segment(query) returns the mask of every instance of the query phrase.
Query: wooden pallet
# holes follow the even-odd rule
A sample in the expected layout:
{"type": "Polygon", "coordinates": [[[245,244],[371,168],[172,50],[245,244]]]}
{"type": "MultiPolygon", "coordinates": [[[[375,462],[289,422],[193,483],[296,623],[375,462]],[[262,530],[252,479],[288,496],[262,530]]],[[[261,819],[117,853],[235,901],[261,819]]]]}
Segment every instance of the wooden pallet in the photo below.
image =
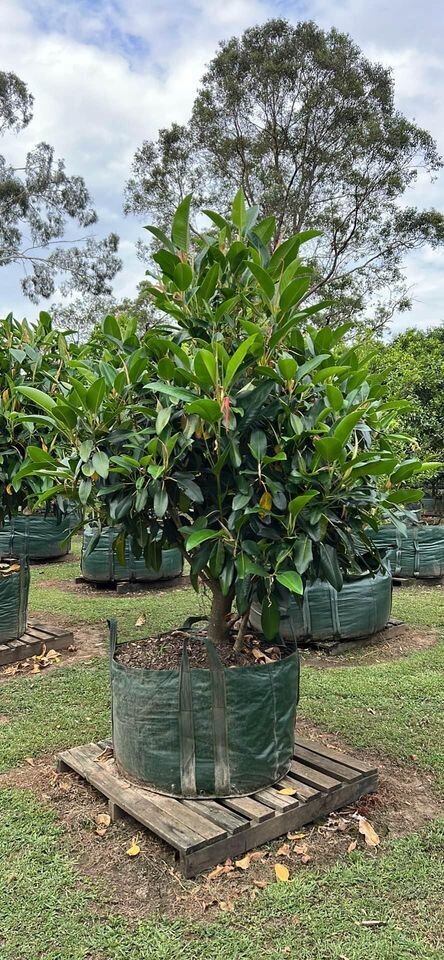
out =
{"type": "Polygon", "coordinates": [[[111,591],[117,594],[157,592],[170,589],[189,585],[189,577],[180,574],[172,578],[153,581],[92,581],[80,576],[75,578],[75,584],[87,586],[98,591],[111,591]]]}
{"type": "Polygon", "coordinates": [[[29,620],[25,634],[19,639],[0,644],[0,666],[2,666],[33,657],[42,653],[43,648],[57,650],[67,649],[73,642],[73,632],[42,624],[33,620],[29,620]]]}
{"type": "Polygon", "coordinates": [[[391,618],[383,629],[366,637],[346,639],[336,638],[316,641],[312,639],[300,644],[300,648],[306,650],[314,649],[327,655],[335,655],[349,652],[355,649],[374,645],[396,639],[400,632],[400,628],[405,626],[403,621],[391,618]]]}
{"type": "Polygon", "coordinates": [[[444,576],[430,577],[403,577],[393,576],[393,586],[402,588],[419,585],[428,587],[444,585],[444,576]]]}
{"type": "Polygon", "coordinates": [[[294,756],[289,773],[274,787],[262,790],[250,796],[223,800],[182,800],[170,798],[134,785],[119,774],[113,758],[97,761],[109,741],[89,744],[64,751],[57,758],[58,772],[74,771],[86,780],[108,799],[109,812],[113,821],[126,813],[177,850],[180,856],[180,868],[185,877],[192,877],[230,857],[240,858],[245,852],[279,837],[355,801],[364,794],[374,791],[377,783],[377,771],[373,766],[317,743],[297,737],[295,741],[294,756]],[[295,795],[284,795],[278,792],[283,786],[295,789],[295,795]]]}

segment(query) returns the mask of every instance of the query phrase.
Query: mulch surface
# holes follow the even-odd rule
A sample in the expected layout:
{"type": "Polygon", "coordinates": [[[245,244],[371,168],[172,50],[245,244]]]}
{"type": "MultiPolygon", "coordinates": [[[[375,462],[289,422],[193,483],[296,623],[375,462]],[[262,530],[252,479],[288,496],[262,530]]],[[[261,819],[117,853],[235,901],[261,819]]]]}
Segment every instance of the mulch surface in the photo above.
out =
{"type": "MultiPolygon", "coordinates": [[[[379,785],[376,793],[363,798],[356,804],[301,829],[300,835],[284,836],[237,861],[225,863],[194,880],[184,880],[180,874],[174,851],[128,816],[105,828],[99,819],[108,813],[106,802],[95,790],[73,773],[56,774],[52,757],[32,760],[0,777],[0,787],[17,787],[30,790],[53,811],[67,832],[70,852],[76,860],[79,873],[104,883],[104,897],[97,909],[124,915],[134,920],[144,917],[159,916],[209,919],[225,912],[233,912],[241,899],[255,899],[260,890],[275,881],[275,864],[281,864],[288,869],[290,878],[311,867],[324,868],[339,862],[346,863],[355,848],[372,858],[380,856],[387,838],[395,838],[414,832],[444,813],[444,804],[437,798],[431,777],[411,765],[394,764],[379,755],[360,752],[359,756],[377,763],[379,770],[379,785]],[[380,838],[378,846],[369,849],[359,829],[359,816],[367,817],[380,838]],[[135,858],[126,854],[135,839],[141,852],[135,858]]],[[[298,731],[301,735],[317,739],[352,754],[352,750],[336,737],[324,734],[311,725],[298,723],[298,731]]]]}
{"type": "MultiPolygon", "coordinates": [[[[208,658],[205,643],[207,627],[191,631],[175,630],[156,637],[127,642],[117,646],[116,659],[127,666],[151,669],[177,669],[181,661],[184,647],[187,651],[190,668],[208,668],[208,658]]],[[[239,654],[233,650],[236,637],[236,630],[234,625],[226,638],[217,644],[217,651],[224,667],[255,666],[281,659],[285,652],[277,646],[263,645],[263,638],[251,632],[245,636],[244,648],[239,654]]]]}

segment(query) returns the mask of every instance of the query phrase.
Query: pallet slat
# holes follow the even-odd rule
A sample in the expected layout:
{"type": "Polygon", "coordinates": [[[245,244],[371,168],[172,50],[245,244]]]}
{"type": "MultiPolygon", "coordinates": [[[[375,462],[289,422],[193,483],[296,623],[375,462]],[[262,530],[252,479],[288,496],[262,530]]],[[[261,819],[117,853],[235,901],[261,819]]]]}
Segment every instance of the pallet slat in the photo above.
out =
{"type": "Polygon", "coordinates": [[[65,649],[73,643],[73,632],[43,625],[32,620],[27,624],[27,629],[20,639],[8,641],[0,645],[0,666],[6,665],[40,655],[44,647],[48,649],[60,650],[65,649]]]}
{"type": "Polygon", "coordinates": [[[120,775],[113,759],[103,763],[95,762],[105,746],[105,741],[65,751],[59,755],[58,765],[61,770],[71,769],[81,775],[107,798],[113,819],[124,811],[179,851],[182,873],[189,878],[229,858],[238,857],[257,846],[268,842],[355,801],[362,795],[375,789],[377,781],[376,771],[369,765],[317,743],[297,738],[294,757],[289,773],[276,785],[249,796],[214,800],[188,800],[166,797],[133,784],[120,775]],[[295,795],[280,795],[279,790],[283,787],[294,789],[295,795]],[[366,769],[358,770],[357,763],[366,769]]]}

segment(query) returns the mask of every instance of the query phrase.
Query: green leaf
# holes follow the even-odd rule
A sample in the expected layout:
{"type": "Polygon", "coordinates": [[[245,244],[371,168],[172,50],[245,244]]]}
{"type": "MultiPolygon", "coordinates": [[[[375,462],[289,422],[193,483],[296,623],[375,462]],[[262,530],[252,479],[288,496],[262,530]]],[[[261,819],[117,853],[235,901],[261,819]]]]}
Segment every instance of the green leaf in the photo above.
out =
{"type": "Polygon", "coordinates": [[[343,443],[338,438],[334,437],[327,437],[319,438],[314,441],[315,448],[321,456],[326,462],[331,463],[340,457],[343,451],[343,443]]]}
{"type": "Polygon", "coordinates": [[[325,389],[328,401],[330,405],[334,411],[338,411],[342,408],[344,401],[343,395],[338,387],[332,384],[327,384],[325,389]]]}
{"type": "Polygon", "coordinates": [[[261,240],[264,245],[267,245],[271,240],[275,232],[276,226],[276,219],[274,216],[270,216],[255,224],[254,229],[254,234],[261,240]]]}
{"type": "Polygon", "coordinates": [[[203,530],[194,530],[188,537],[186,541],[186,550],[190,551],[201,544],[201,543],[221,537],[223,531],[203,530]]]}
{"type": "Polygon", "coordinates": [[[216,384],[217,374],[216,360],[214,354],[205,348],[197,351],[194,361],[194,371],[200,386],[206,388],[211,387],[216,384]]]}
{"type": "Polygon", "coordinates": [[[307,570],[311,563],[313,558],[312,543],[309,537],[306,537],[302,540],[298,540],[293,551],[293,561],[297,571],[302,575],[307,570]]]}
{"type": "Polygon", "coordinates": [[[81,479],[79,486],[79,499],[82,505],[85,505],[87,502],[92,489],[92,483],[90,479],[81,479]]]}
{"type": "Polygon", "coordinates": [[[271,301],[274,295],[275,289],[274,282],[265,269],[259,265],[249,260],[246,265],[257,281],[268,300],[271,301]]]}
{"type": "Polygon", "coordinates": [[[84,462],[88,461],[92,453],[93,448],[93,444],[91,440],[86,440],[81,442],[79,446],[79,451],[80,457],[84,462]]]}
{"type": "Polygon", "coordinates": [[[161,407],[157,413],[156,422],[156,431],[157,435],[160,435],[169,422],[171,417],[173,407],[161,407]]]}
{"type": "Polygon", "coordinates": [[[319,546],[320,552],[320,560],[322,572],[323,572],[325,577],[336,590],[341,591],[343,584],[343,577],[340,569],[336,550],[332,546],[321,542],[319,546]]]}
{"type": "Polygon", "coordinates": [[[163,383],[161,381],[157,381],[146,384],[146,389],[153,392],[162,393],[173,399],[189,402],[195,400],[195,394],[190,391],[180,387],[163,383]]]}
{"type": "Polygon", "coordinates": [[[222,230],[225,229],[231,230],[231,224],[226,219],[216,212],[208,209],[203,209],[202,212],[217,226],[222,230]]]}
{"type": "Polygon", "coordinates": [[[409,459],[399,464],[393,471],[391,475],[391,482],[395,484],[402,482],[409,479],[416,473],[420,472],[422,468],[421,460],[416,459],[409,459]]]}
{"type": "Polygon", "coordinates": [[[168,507],[168,495],[164,485],[156,490],[154,497],[153,505],[155,514],[158,519],[162,519],[165,515],[168,507]]]}
{"type": "Polygon", "coordinates": [[[390,492],[385,495],[385,501],[394,504],[413,503],[422,499],[424,493],[422,489],[410,489],[406,488],[390,492]]]}
{"type": "Polygon", "coordinates": [[[299,277],[290,283],[288,285],[283,291],[280,297],[279,306],[281,310],[286,311],[300,301],[308,290],[312,279],[311,273],[305,277],[299,277]]]}
{"type": "Polygon", "coordinates": [[[93,454],[92,459],[92,463],[95,471],[101,478],[106,479],[109,474],[109,459],[106,453],[98,451],[93,454]]]}
{"type": "Polygon", "coordinates": [[[314,384],[318,384],[332,378],[338,378],[339,380],[343,380],[346,374],[350,373],[351,367],[342,365],[344,366],[331,366],[323,368],[315,373],[313,377],[314,384]]]}
{"type": "Polygon", "coordinates": [[[234,198],[231,209],[232,222],[238,229],[240,233],[242,233],[246,220],[246,210],[245,197],[242,189],[239,189],[234,198]]]}
{"type": "Polygon", "coordinates": [[[189,245],[189,223],[190,207],[192,198],[192,194],[188,194],[180,203],[175,213],[173,221],[171,235],[174,246],[182,251],[187,252],[189,245]]]}
{"type": "Polygon", "coordinates": [[[111,336],[116,339],[121,340],[121,331],[120,326],[115,316],[109,315],[104,318],[103,325],[103,331],[106,335],[111,336]]]}
{"type": "Polygon", "coordinates": [[[221,409],[217,401],[211,399],[203,398],[194,401],[187,405],[187,413],[196,414],[202,419],[207,421],[210,423],[214,423],[221,419],[222,414],[221,409]]]}
{"type": "Polygon", "coordinates": [[[280,614],[279,607],[275,599],[265,596],[265,597],[262,603],[261,614],[261,623],[263,634],[267,640],[272,641],[277,635],[279,631],[280,621],[280,614]]]}
{"type": "Polygon", "coordinates": [[[313,490],[301,495],[297,496],[290,501],[288,505],[288,509],[292,517],[295,518],[306,505],[317,496],[320,496],[318,491],[313,490]]]}
{"type": "Polygon", "coordinates": [[[225,390],[227,390],[248,353],[250,352],[252,347],[258,343],[259,339],[257,334],[253,334],[240,344],[240,345],[235,352],[230,358],[227,364],[223,385],[225,390]]]}
{"type": "Polygon", "coordinates": [[[298,368],[296,379],[299,382],[306,376],[319,366],[324,360],[328,359],[329,355],[327,354],[323,354],[315,357],[307,361],[298,368]]]}
{"type": "Polygon", "coordinates": [[[50,413],[52,413],[57,405],[53,398],[39,389],[19,385],[15,388],[15,392],[25,397],[33,402],[37,406],[45,410],[50,413]]]}
{"type": "Polygon", "coordinates": [[[363,410],[355,410],[341,419],[335,428],[333,436],[336,439],[343,445],[346,443],[357,424],[362,418],[363,414],[363,410]]]}
{"type": "Polygon", "coordinates": [[[209,269],[203,281],[197,291],[197,295],[202,299],[206,301],[210,301],[217,287],[219,275],[219,263],[214,263],[209,269]]]}
{"type": "Polygon", "coordinates": [[[262,461],[267,451],[267,438],[264,432],[260,430],[257,430],[252,432],[249,446],[255,458],[258,462],[262,461]]]}
{"type": "Polygon", "coordinates": [[[33,446],[31,445],[27,447],[26,452],[27,455],[32,461],[37,462],[46,463],[54,466],[54,461],[50,454],[46,452],[39,447],[33,446]]]}
{"type": "Polygon", "coordinates": [[[148,225],[143,228],[148,231],[162,244],[174,253],[174,248],[170,240],[167,236],[162,230],[157,227],[153,225],[148,225]]]}
{"type": "Polygon", "coordinates": [[[287,381],[293,380],[298,369],[298,365],[296,361],[292,358],[280,358],[278,361],[278,367],[281,373],[283,378],[287,381]]]}
{"type": "Polygon", "coordinates": [[[234,563],[232,557],[227,557],[223,568],[219,576],[219,581],[223,595],[227,596],[230,589],[235,571],[234,563]]]}
{"type": "Polygon", "coordinates": [[[303,594],[303,584],[300,574],[294,571],[283,571],[276,574],[276,580],[289,591],[301,595],[303,594]]]}
{"type": "Polygon", "coordinates": [[[174,282],[178,289],[183,292],[189,288],[193,279],[193,272],[191,266],[187,263],[179,262],[175,268],[174,273],[174,282]]]}
{"type": "Polygon", "coordinates": [[[201,489],[196,482],[187,477],[182,477],[177,474],[176,473],[175,478],[178,485],[194,503],[204,503],[204,497],[201,489]]]}
{"type": "Polygon", "coordinates": [[[106,382],[104,378],[98,378],[88,389],[86,395],[86,405],[88,410],[93,413],[97,413],[100,406],[105,395],[106,389],[106,382]]]}

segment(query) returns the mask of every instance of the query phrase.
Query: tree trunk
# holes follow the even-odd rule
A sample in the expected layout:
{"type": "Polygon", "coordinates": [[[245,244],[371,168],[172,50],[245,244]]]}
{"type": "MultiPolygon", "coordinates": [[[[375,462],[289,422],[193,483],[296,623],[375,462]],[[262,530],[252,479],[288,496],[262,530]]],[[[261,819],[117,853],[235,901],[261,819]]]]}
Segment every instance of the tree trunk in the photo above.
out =
{"type": "Polygon", "coordinates": [[[235,592],[231,590],[227,596],[223,595],[218,582],[211,583],[212,599],[208,630],[208,634],[213,643],[217,646],[224,642],[229,633],[230,625],[227,619],[232,607],[235,592]]]}

